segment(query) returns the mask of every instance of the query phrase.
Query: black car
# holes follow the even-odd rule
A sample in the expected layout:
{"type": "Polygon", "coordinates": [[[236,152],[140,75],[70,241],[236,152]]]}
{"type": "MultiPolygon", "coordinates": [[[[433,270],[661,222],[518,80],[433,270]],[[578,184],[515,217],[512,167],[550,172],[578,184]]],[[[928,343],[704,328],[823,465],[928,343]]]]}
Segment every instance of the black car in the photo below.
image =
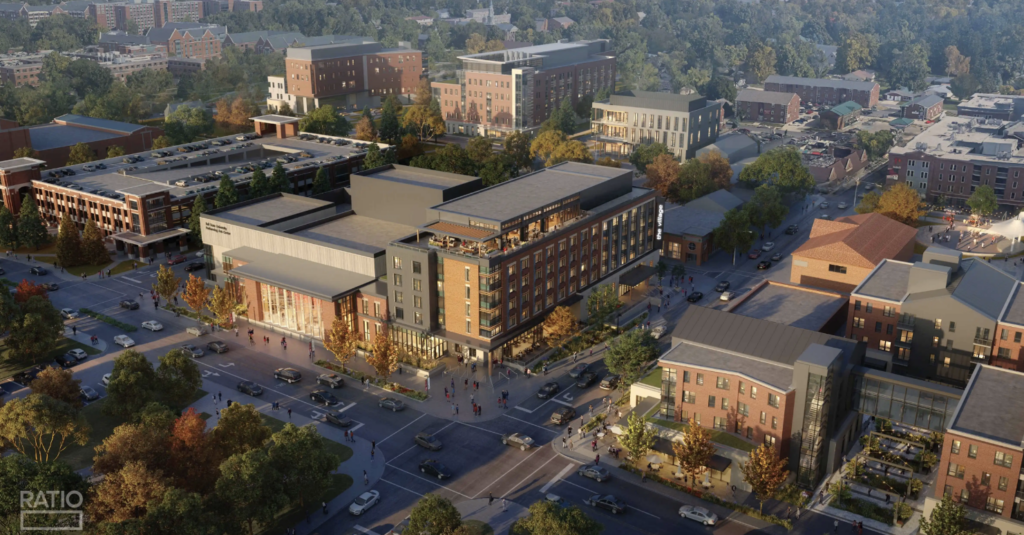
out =
{"type": "Polygon", "coordinates": [[[40,284],[47,290],[50,291],[55,291],[59,289],[58,285],[56,283],[50,282],[40,284]]]}
{"type": "Polygon", "coordinates": [[[789,226],[788,226],[786,230],[785,229],[785,234],[790,235],[794,235],[798,232],[799,228],[798,225],[794,224],[789,226]]]}
{"type": "Polygon", "coordinates": [[[132,310],[136,310],[140,308],[138,302],[128,299],[130,300],[124,300],[120,301],[120,307],[125,309],[132,310]]]}
{"type": "Polygon", "coordinates": [[[200,270],[205,268],[205,264],[202,262],[191,262],[184,267],[185,272],[191,272],[200,270]]]}
{"type": "Polygon", "coordinates": [[[421,462],[419,466],[421,473],[436,477],[440,480],[446,479],[452,476],[451,470],[439,461],[429,459],[421,462]]]}
{"type": "Polygon", "coordinates": [[[770,268],[772,264],[773,263],[769,260],[765,260],[758,263],[757,268],[759,270],[765,270],[770,268]]]}
{"type": "Polygon", "coordinates": [[[553,412],[550,418],[550,421],[558,425],[562,425],[570,422],[576,415],[574,408],[570,407],[560,407],[553,412]]]}
{"type": "Polygon", "coordinates": [[[442,442],[434,435],[424,432],[420,432],[414,438],[415,444],[432,451],[439,451],[442,447],[442,442]]]}
{"type": "Polygon", "coordinates": [[[242,393],[252,396],[259,396],[263,394],[263,389],[259,385],[254,382],[250,381],[241,381],[237,386],[237,390],[242,393]]]}
{"type": "Polygon", "coordinates": [[[720,281],[715,287],[715,291],[720,293],[725,291],[729,289],[731,285],[729,281],[720,281]]]}
{"type": "Polygon", "coordinates": [[[207,349],[214,353],[219,354],[228,352],[228,348],[227,344],[221,341],[214,341],[207,344],[207,349]]]}
{"type": "Polygon", "coordinates": [[[333,394],[326,390],[315,390],[310,395],[310,400],[316,403],[323,404],[327,406],[333,406],[339,404],[340,402],[333,394]]]}
{"type": "Polygon", "coordinates": [[[582,374],[577,378],[576,385],[579,388],[586,388],[593,385],[597,380],[597,375],[594,373],[589,371],[582,374]]]}
{"type": "Polygon", "coordinates": [[[339,375],[332,373],[325,373],[318,376],[316,380],[317,384],[328,387],[333,389],[340,388],[344,385],[344,381],[339,375]]]}
{"type": "Polygon", "coordinates": [[[27,386],[36,378],[39,373],[45,369],[45,366],[41,365],[36,366],[17,373],[12,376],[13,380],[25,386],[27,386]]]}
{"type": "Polygon", "coordinates": [[[297,370],[290,368],[280,368],[275,370],[274,374],[274,378],[288,382],[289,384],[297,382],[301,380],[301,373],[297,370]]]}
{"type": "Polygon", "coordinates": [[[595,495],[585,501],[585,503],[594,507],[606,510],[611,512],[614,514],[619,514],[625,512],[626,508],[626,504],[612,495],[600,496],[602,495],[595,495]]]}
{"type": "Polygon", "coordinates": [[[700,292],[691,292],[687,297],[687,301],[693,303],[695,303],[699,301],[703,298],[703,294],[700,292]]]}
{"type": "Polygon", "coordinates": [[[44,268],[38,266],[30,268],[30,273],[34,275],[47,275],[48,271],[44,268]]]}
{"type": "Polygon", "coordinates": [[[618,375],[606,375],[599,384],[599,388],[606,390],[613,390],[619,386],[621,379],[618,375]]]}
{"type": "Polygon", "coordinates": [[[333,409],[327,409],[325,416],[326,421],[340,427],[348,427],[352,425],[353,421],[342,413],[333,409]]]}
{"type": "Polygon", "coordinates": [[[570,370],[569,375],[572,378],[576,378],[583,373],[589,370],[589,364],[580,363],[570,370]]]}
{"type": "Polygon", "coordinates": [[[547,399],[555,395],[560,391],[560,387],[558,383],[554,382],[551,382],[544,385],[537,393],[537,397],[541,399],[547,399]]]}
{"type": "Polygon", "coordinates": [[[55,358],[56,363],[63,368],[69,368],[77,364],[77,359],[73,356],[67,354],[63,354],[55,358]]]}

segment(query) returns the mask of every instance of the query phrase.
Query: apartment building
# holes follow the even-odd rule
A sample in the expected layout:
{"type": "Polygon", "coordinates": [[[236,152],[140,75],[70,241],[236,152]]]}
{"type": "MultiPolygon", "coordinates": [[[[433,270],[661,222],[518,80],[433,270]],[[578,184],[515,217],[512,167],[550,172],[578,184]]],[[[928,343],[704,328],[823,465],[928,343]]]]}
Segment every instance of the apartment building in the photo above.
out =
{"type": "Polygon", "coordinates": [[[800,97],[795,93],[785,93],[769,91],[761,91],[750,89],[743,89],[736,97],[736,113],[742,120],[783,124],[788,124],[798,119],[800,111],[800,97]]]}
{"type": "Polygon", "coordinates": [[[935,120],[944,114],[943,106],[944,102],[943,98],[937,95],[931,94],[926,94],[917,97],[901,105],[901,113],[903,117],[913,119],[925,121],[931,121],[935,120]]]}
{"type": "Polygon", "coordinates": [[[159,28],[170,22],[197,22],[205,16],[203,0],[157,0],[150,2],[130,2],[96,3],[89,4],[87,14],[98,26],[112,30],[127,30],[130,21],[141,31],[155,27],[159,28]]]}
{"type": "Polygon", "coordinates": [[[367,106],[378,107],[383,99],[392,94],[406,98],[414,92],[423,71],[421,52],[407,48],[386,49],[378,42],[365,42],[364,37],[338,43],[286,48],[285,53],[285,75],[282,83],[281,77],[268,77],[269,84],[283,83],[285,89],[276,95],[284,97],[280,99],[269,98],[266,105],[275,109],[286,103],[296,112],[305,114],[327,103],[343,110],[358,110],[367,106]]]}
{"type": "Polygon", "coordinates": [[[204,17],[223,12],[258,12],[263,10],[263,0],[203,0],[204,17]]]}
{"type": "Polygon", "coordinates": [[[957,117],[975,117],[981,119],[996,119],[1004,121],[1015,121],[1021,119],[1024,114],[1024,97],[1013,95],[1008,95],[977,93],[968,100],[957,105],[957,117]]]}
{"type": "Polygon", "coordinates": [[[535,132],[566,97],[574,104],[585,95],[593,95],[604,88],[615,89],[615,64],[614,53],[608,40],[592,40],[532,46],[460,56],[462,67],[455,80],[432,82],[434,97],[439,101],[448,132],[495,137],[504,137],[515,131],[535,132]]]}
{"type": "Polygon", "coordinates": [[[42,70],[43,58],[52,51],[42,51],[38,53],[20,53],[0,55],[0,83],[6,86],[20,87],[27,86],[37,86],[39,82],[39,76],[42,70]]]}
{"type": "Polygon", "coordinates": [[[928,202],[937,202],[940,197],[944,197],[948,206],[965,206],[966,201],[978,186],[987,185],[993,188],[1001,206],[1018,209],[1024,205],[1024,151],[1019,146],[1020,136],[1024,135],[1024,124],[996,119],[983,119],[968,117],[945,117],[942,121],[935,123],[902,146],[893,147],[889,153],[888,184],[902,182],[914,189],[928,202]]]}
{"type": "Polygon", "coordinates": [[[823,79],[776,75],[771,75],[764,81],[764,91],[795,93],[800,97],[802,103],[817,106],[836,106],[848,101],[853,101],[865,108],[870,108],[878,104],[880,86],[877,82],[869,81],[853,81],[838,79],[823,79]]]}
{"type": "Polygon", "coordinates": [[[722,105],[697,94],[684,95],[632,90],[611,95],[608,101],[593,103],[591,119],[597,145],[603,152],[626,157],[642,145],[656,142],[665,144],[671,153],[681,160],[693,157],[697,150],[717,141],[722,105]]]}
{"type": "Polygon", "coordinates": [[[204,60],[220,57],[223,39],[228,35],[226,27],[212,24],[203,24],[191,22],[173,22],[165,24],[161,27],[148,29],[145,34],[151,44],[165,47],[169,56],[204,60]]]}
{"type": "Polygon", "coordinates": [[[20,128],[16,123],[0,129],[0,160],[11,159],[17,149],[26,147],[34,149],[37,153],[37,158],[44,161],[50,168],[63,166],[67,160],[71,146],[79,142],[86,143],[98,155],[105,155],[109,146],[119,146],[130,152],[137,152],[149,147],[152,139],[162,134],[162,130],[158,128],[67,114],[54,119],[51,123],[20,128]]]}

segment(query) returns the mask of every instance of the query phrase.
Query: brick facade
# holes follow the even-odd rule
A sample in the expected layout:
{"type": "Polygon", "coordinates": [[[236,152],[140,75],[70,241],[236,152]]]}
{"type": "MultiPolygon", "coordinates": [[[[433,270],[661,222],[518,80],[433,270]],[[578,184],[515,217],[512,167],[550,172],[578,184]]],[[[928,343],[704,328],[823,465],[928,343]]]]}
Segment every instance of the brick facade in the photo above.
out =
{"type": "Polygon", "coordinates": [[[945,435],[935,488],[935,497],[940,499],[947,493],[956,501],[977,509],[1008,518],[1012,517],[1015,493],[1018,487],[1024,450],[996,444],[973,437],[949,431],[945,435]],[[1002,454],[1002,464],[996,464],[998,454],[1002,454]]]}
{"type": "Polygon", "coordinates": [[[991,365],[1018,371],[1024,371],[1024,327],[1006,323],[997,323],[992,352],[991,365]]]}
{"type": "Polygon", "coordinates": [[[870,108],[878,104],[880,87],[876,82],[870,89],[857,89],[867,84],[863,82],[847,82],[834,80],[806,79],[787,77],[778,77],[777,82],[772,75],[764,82],[764,91],[797,93],[803,103],[807,103],[817,106],[835,106],[844,102],[852,100],[865,108],[870,108]]]}
{"type": "Polygon", "coordinates": [[[790,101],[786,104],[749,100],[742,100],[737,97],[735,114],[742,116],[744,120],[775,123],[780,124],[788,124],[798,119],[800,110],[800,98],[796,94],[792,94],[790,101]]]}
{"type": "Polygon", "coordinates": [[[897,341],[901,335],[901,331],[897,327],[897,322],[900,316],[900,305],[880,300],[868,300],[861,296],[851,296],[850,300],[846,331],[849,338],[866,342],[868,348],[891,352],[898,352],[897,341]]]}

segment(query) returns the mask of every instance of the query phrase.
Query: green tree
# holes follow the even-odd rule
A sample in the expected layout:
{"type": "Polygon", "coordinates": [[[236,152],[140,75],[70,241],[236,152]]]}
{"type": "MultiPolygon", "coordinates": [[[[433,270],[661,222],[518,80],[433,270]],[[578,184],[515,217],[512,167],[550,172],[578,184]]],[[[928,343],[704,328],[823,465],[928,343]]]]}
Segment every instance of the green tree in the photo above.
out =
{"type": "Polygon", "coordinates": [[[621,377],[623,384],[627,387],[640,379],[648,364],[657,358],[658,354],[657,343],[648,329],[632,329],[612,342],[605,358],[605,362],[610,372],[621,377]]]}
{"type": "Polygon", "coordinates": [[[324,135],[341,136],[346,136],[352,129],[351,125],[345,117],[339,115],[334,107],[330,105],[324,105],[310,112],[299,121],[299,130],[305,132],[324,135]]]}
{"type": "Polygon", "coordinates": [[[856,133],[856,141],[858,148],[866,150],[870,159],[877,159],[883,157],[894,144],[894,138],[892,133],[887,130],[882,130],[875,132],[870,132],[866,130],[862,130],[856,133]]]}
{"type": "Polygon", "coordinates": [[[164,135],[161,135],[154,139],[152,143],[152,149],[163,149],[171,146],[174,144],[171,139],[164,135]]]}
{"type": "Polygon", "coordinates": [[[260,412],[251,404],[234,403],[229,407],[221,410],[221,415],[217,425],[213,430],[213,439],[222,456],[225,458],[263,448],[271,438],[273,433],[269,426],[264,424],[260,412]]]}
{"type": "Polygon", "coordinates": [[[385,100],[383,104],[379,130],[378,134],[381,140],[389,144],[394,145],[399,142],[404,132],[401,123],[400,119],[402,112],[402,104],[395,95],[391,94],[385,100]]]}
{"type": "Polygon", "coordinates": [[[724,99],[730,102],[734,102],[738,93],[736,86],[731,78],[723,76],[714,76],[704,89],[704,93],[707,98],[711,100],[724,99]]]}
{"type": "Polygon", "coordinates": [[[455,534],[457,529],[462,525],[462,516],[449,499],[429,492],[421,498],[410,512],[410,520],[407,530],[411,533],[427,535],[448,535],[455,534]]]}
{"type": "Polygon", "coordinates": [[[217,521],[216,516],[204,507],[202,494],[187,491],[173,487],[168,487],[159,500],[155,500],[149,503],[146,514],[142,521],[142,533],[149,535],[219,535],[216,525],[217,521]]]}
{"type": "Polygon", "coordinates": [[[713,233],[715,246],[727,251],[731,250],[733,254],[733,266],[736,262],[736,251],[745,250],[753,244],[754,238],[750,228],[751,224],[747,212],[738,208],[726,212],[725,216],[713,233]]]}
{"type": "Polygon", "coordinates": [[[109,251],[103,241],[103,237],[101,232],[93,219],[89,218],[86,222],[82,235],[81,245],[82,257],[83,262],[89,265],[98,266],[103,266],[110,262],[110,256],[109,251]]]}
{"type": "Polygon", "coordinates": [[[221,513],[223,523],[228,533],[245,533],[249,535],[256,535],[258,526],[268,525],[288,502],[281,475],[275,468],[266,450],[256,449],[243,454],[237,454],[227,459],[220,467],[221,475],[216,484],[215,497],[226,506],[221,513]]]}
{"type": "Polygon", "coordinates": [[[143,114],[143,104],[141,96],[129,89],[121,81],[115,81],[104,93],[89,93],[73,107],[73,113],[97,118],[127,122],[137,121],[143,114]]]}
{"type": "Polygon", "coordinates": [[[185,106],[180,106],[168,117],[164,124],[165,135],[173,145],[188,143],[192,142],[201,136],[213,134],[214,124],[213,115],[204,108],[185,106]]]}
{"type": "Polygon", "coordinates": [[[592,163],[592,157],[588,148],[581,142],[577,140],[569,140],[556,147],[544,164],[549,167],[568,161],[583,163],[592,163]]]}
{"type": "Polygon", "coordinates": [[[920,523],[921,532],[925,535],[967,535],[973,532],[967,529],[966,520],[966,511],[963,505],[955,502],[951,496],[945,495],[942,500],[931,512],[928,518],[921,518],[920,523]]]}
{"type": "Polygon", "coordinates": [[[114,145],[107,148],[107,158],[112,158],[126,155],[125,149],[120,146],[114,145]]]}
{"type": "Polygon", "coordinates": [[[91,429],[86,420],[74,406],[46,395],[33,393],[23,398],[11,400],[0,407],[0,445],[5,449],[12,449],[40,463],[57,460],[62,452],[73,445],[86,445],[91,429]]]}
{"type": "Polygon", "coordinates": [[[204,195],[201,194],[197,194],[188,220],[188,225],[190,232],[190,237],[198,243],[202,243],[202,235],[201,216],[206,210],[206,204],[204,195]]]}
{"type": "Polygon", "coordinates": [[[312,185],[312,195],[318,195],[330,191],[331,187],[330,178],[329,180],[328,174],[325,168],[321,166],[318,170],[314,178],[312,185]]]}
{"type": "Polygon", "coordinates": [[[576,124],[576,113],[569,97],[565,97],[558,108],[552,112],[547,120],[543,123],[540,131],[543,132],[550,130],[554,130],[559,131],[567,135],[571,135],[575,132],[576,124]]]}
{"type": "Polygon", "coordinates": [[[164,398],[171,406],[186,406],[192,400],[202,383],[202,375],[196,363],[180,349],[174,349],[159,358],[160,363],[156,370],[156,378],[164,398]]]}
{"type": "Polygon", "coordinates": [[[152,365],[144,355],[136,351],[129,349],[124,351],[114,359],[114,365],[107,391],[108,397],[102,411],[110,415],[128,419],[138,414],[155,397],[157,377],[152,365]]]}
{"type": "Polygon", "coordinates": [[[872,42],[872,39],[860,33],[850,32],[842,41],[837,51],[837,55],[835,66],[837,72],[845,73],[852,72],[871,65],[874,63],[874,55],[877,51],[877,44],[872,42]]]}
{"type": "Polygon", "coordinates": [[[270,183],[270,193],[291,193],[291,182],[288,178],[287,173],[283,166],[280,162],[277,162],[273,168],[270,183]]]}
{"type": "Polygon", "coordinates": [[[480,136],[477,136],[470,139],[466,148],[467,154],[474,160],[478,162],[484,162],[494,154],[492,146],[492,141],[488,138],[480,136]]]}
{"type": "Polygon", "coordinates": [[[593,95],[587,94],[579,98],[575,107],[573,108],[578,118],[590,118],[592,113],[592,107],[594,100],[593,95]]]}
{"type": "Polygon", "coordinates": [[[600,535],[605,527],[600,523],[586,515],[581,509],[575,506],[561,507],[557,504],[544,500],[535,502],[531,505],[527,516],[516,521],[509,533],[520,535],[549,535],[553,534],[580,535],[600,535]]]}
{"type": "Polygon", "coordinates": [[[174,271],[170,268],[163,264],[159,264],[156,276],[157,281],[152,284],[152,288],[158,296],[162,297],[166,301],[170,301],[177,293],[181,285],[181,278],[176,276],[174,271]]]}
{"type": "Polygon", "coordinates": [[[270,194],[270,185],[262,167],[257,167],[252,174],[248,190],[248,199],[255,199],[263,197],[270,194]]]}
{"type": "Polygon", "coordinates": [[[762,82],[769,76],[775,73],[776,59],[776,53],[773,48],[762,42],[758,42],[748,47],[748,54],[747,59],[748,73],[754,82],[762,82]]]}
{"type": "Polygon", "coordinates": [[[587,309],[588,315],[591,321],[597,323],[604,321],[608,315],[618,309],[621,304],[616,289],[610,284],[604,284],[593,289],[587,299],[587,309]]]}
{"type": "Polygon", "coordinates": [[[782,194],[804,194],[812,191],[816,184],[814,179],[802,162],[800,154],[792,147],[772,149],[760,155],[755,162],[745,167],[740,173],[738,180],[753,188],[763,184],[770,184],[776,186],[782,194]]]}
{"type": "Polygon", "coordinates": [[[998,200],[992,187],[986,185],[982,185],[977,187],[966,202],[971,209],[973,214],[983,216],[988,216],[995,212],[998,208],[998,200]]]}
{"type": "Polygon", "coordinates": [[[324,439],[314,426],[297,427],[289,422],[283,429],[272,436],[269,454],[271,463],[282,476],[283,490],[286,496],[301,509],[320,498],[330,481],[331,474],[339,465],[340,459],[327,450],[324,439]]]}
{"type": "Polygon", "coordinates": [[[918,192],[904,183],[897,183],[885,191],[880,197],[875,211],[907,225],[914,226],[919,219],[925,215],[924,204],[918,192]]]}
{"type": "Polygon", "coordinates": [[[748,219],[752,225],[763,229],[767,227],[775,228],[779,226],[788,214],[789,208],[783,203],[782,196],[776,188],[766,184],[757,187],[751,199],[744,205],[744,209],[747,213],[748,219]]]}
{"type": "Polygon", "coordinates": [[[17,248],[18,242],[18,229],[13,215],[7,207],[0,205],[0,246],[5,247],[9,249],[13,249],[17,248]]]}
{"type": "Polygon", "coordinates": [[[385,158],[381,151],[379,146],[375,143],[371,143],[367,149],[367,153],[364,159],[364,169],[374,169],[385,165],[385,158]]]}
{"type": "Polygon", "coordinates": [[[872,191],[863,195],[859,204],[855,207],[855,211],[859,214],[863,214],[876,212],[880,199],[880,195],[876,192],[872,191]]]}
{"type": "Polygon", "coordinates": [[[682,441],[672,443],[672,448],[681,471],[690,475],[690,480],[695,488],[699,477],[706,469],[717,450],[712,443],[710,431],[691,418],[683,434],[682,441]]]}
{"type": "Polygon", "coordinates": [[[881,58],[879,62],[885,69],[886,77],[893,87],[905,86],[913,91],[923,91],[927,86],[926,78],[931,72],[928,61],[928,52],[921,43],[892,43],[885,46],[891,50],[884,54],[887,58],[881,58]]]}
{"type": "Polygon", "coordinates": [[[762,444],[750,454],[750,460],[746,463],[741,463],[740,467],[745,481],[750,485],[760,503],[760,511],[763,512],[763,505],[765,501],[775,498],[777,491],[785,482],[790,472],[786,468],[787,462],[779,458],[774,448],[766,444],[762,444]]]}
{"type": "Polygon", "coordinates": [[[529,135],[522,132],[513,132],[504,140],[504,154],[510,158],[513,163],[510,169],[510,173],[512,177],[517,177],[522,170],[527,170],[532,168],[533,158],[530,151],[531,141],[529,135]]]}
{"type": "Polygon", "coordinates": [[[480,168],[479,175],[485,187],[502,183],[510,179],[514,164],[511,158],[505,154],[495,154],[484,161],[482,167],[480,168]]]}
{"type": "Polygon", "coordinates": [[[47,298],[39,295],[33,295],[20,304],[20,313],[14,313],[9,335],[5,344],[9,351],[26,360],[36,360],[41,359],[55,348],[59,339],[63,335],[64,329],[63,321],[59,313],[47,298]]]}
{"type": "MultiPolygon", "coordinates": [[[[674,202],[683,204],[704,196],[717,190],[717,186],[711,176],[711,167],[697,158],[690,158],[683,166],[677,166],[678,172],[674,180],[671,176],[667,177],[668,198],[674,202]]],[[[657,158],[655,162],[648,166],[648,173],[658,170],[660,162],[669,156],[665,155],[657,158]]]]}
{"type": "Polygon", "coordinates": [[[965,73],[956,76],[950,83],[949,88],[957,99],[962,101],[981,90],[981,85],[975,77],[969,73],[965,73]]]}
{"type": "Polygon", "coordinates": [[[87,144],[83,142],[79,142],[71,147],[66,164],[70,166],[87,163],[96,159],[93,149],[87,144]]]}
{"type": "Polygon", "coordinates": [[[656,157],[662,154],[670,154],[666,145],[662,143],[648,143],[640,146],[629,156],[629,161],[640,173],[646,173],[646,167],[655,160],[656,157]]]}
{"type": "Polygon", "coordinates": [[[26,146],[15,149],[13,154],[14,158],[33,158],[38,159],[38,152],[31,147],[26,146]]]}
{"type": "Polygon", "coordinates": [[[65,211],[62,215],[56,242],[56,257],[60,265],[66,268],[83,264],[82,246],[79,231],[77,225],[71,218],[69,212],[65,211]]]}
{"type": "Polygon", "coordinates": [[[634,412],[630,412],[627,418],[627,425],[624,433],[620,438],[620,443],[629,454],[630,458],[635,460],[637,468],[642,468],[641,462],[653,447],[659,433],[652,427],[648,427],[646,422],[643,417],[634,412]]]}
{"type": "Polygon", "coordinates": [[[217,193],[215,197],[215,208],[222,208],[237,203],[239,199],[239,197],[234,183],[229,176],[223,175],[220,181],[217,193]]]}
{"type": "MultiPolygon", "coordinates": [[[[75,472],[67,463],[60,461],[39,463],[24,455],[15,453],[0,457],[0,495],[6,499],[0,500],[0,529],[4,533],[20,533],[22,506],[17,498],[21,492],[30,492],[34,497],[40,493],[61,492],[65,495],[77,490],[82,496],[87,496],[90,486],[81,475],[75,472]]],[[[38,518],[33,521],[33,526],[59,528],[57,519],[52,522],[38,518]]],[[[60,516],[58,515],[33,515],[37,516],[60,516]]]]}

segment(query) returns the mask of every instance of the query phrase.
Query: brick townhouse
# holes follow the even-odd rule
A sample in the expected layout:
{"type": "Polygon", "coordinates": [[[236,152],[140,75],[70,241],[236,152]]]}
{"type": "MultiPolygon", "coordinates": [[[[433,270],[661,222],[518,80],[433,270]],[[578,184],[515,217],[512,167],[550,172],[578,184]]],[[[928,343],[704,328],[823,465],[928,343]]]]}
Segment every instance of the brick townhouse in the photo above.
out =
{"type": "Polygon", "coordinates": [[[788,124],[798,119],[800,110],[800,97],[794,93],[785,93],[769,91],[760,91],[749,89],[743,89],[736,98],[736,113],[746,121],[753,121],[783,124],[788,124]]]}
{"type": "Polygon", "coordinates": [[[777,92],[796,93],[804,104],[811,104],[817,106],[835,106],[851,100],[865,108],[870,108],[878,104],[880,85],[875,82],[854,81],[831,79],[803,78],[791,76],[771,75],[764,81],[764,90],[777,92]]]}

